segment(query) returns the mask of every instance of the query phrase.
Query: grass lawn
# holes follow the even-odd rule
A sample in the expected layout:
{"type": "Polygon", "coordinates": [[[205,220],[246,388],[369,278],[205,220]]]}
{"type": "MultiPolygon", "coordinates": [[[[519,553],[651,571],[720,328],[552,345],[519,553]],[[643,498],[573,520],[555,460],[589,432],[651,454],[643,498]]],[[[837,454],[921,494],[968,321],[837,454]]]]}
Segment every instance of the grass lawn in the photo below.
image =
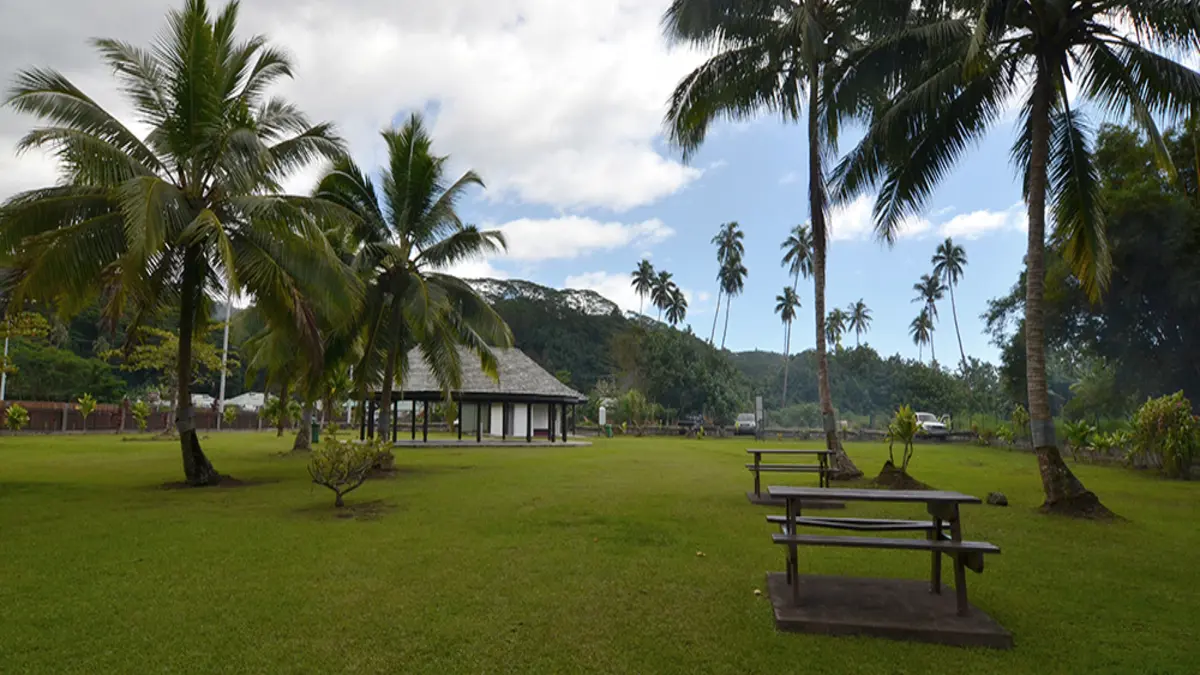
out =
{"type": "MultiPolygon", "coordinates": [[[[330,491],[309,484],[304,459],[277,457],[292,441],[265,434],[214,434],[205,445],[219,471],[269,483],[237,488],[163,490],[160,484],[183,478],[176,443],[122,441],[112,436],[0,437],[0,673],[415,672],[556,672],[1185,673],[1200,665],[1197,619],[1200,615],[1200,486],[1111,468],[1076,466],[1080,478],[1129,522],[1092,524],[1037,515],[1042,492],[1031,454],[958,446],[918,446],[911,473],[932,486],[980,495],[995,489],[1007,493],[1011,508],[964,507],[964,534],[1002,546],[982,576],[970,574],[972,600],[1015,634],[1016,649],[1006,652],[775,633],[768,599],[754,596],[768,570],[783,570],[783,551],[771,545],[763,508],[746,503],[745,440],[619,439],[598,441],[592,448],[398,450],[399,477],[372,481],[348,497],[349,506],[381,500],[386,508],[372,518],[335,518],[330,491]]],[[[929,570],[927,553],[817,548],[801,554],[801,572],[923,578],[929,570]]],[[[886,446],[864,443],[848,449],[861,468],[873,474],[886,458],[886,446]]],[[[850,505],[846,514],[920,516],[920,508],[850,505]]],[[[816,484],[811,475],[767,481],[816,484]]]]}

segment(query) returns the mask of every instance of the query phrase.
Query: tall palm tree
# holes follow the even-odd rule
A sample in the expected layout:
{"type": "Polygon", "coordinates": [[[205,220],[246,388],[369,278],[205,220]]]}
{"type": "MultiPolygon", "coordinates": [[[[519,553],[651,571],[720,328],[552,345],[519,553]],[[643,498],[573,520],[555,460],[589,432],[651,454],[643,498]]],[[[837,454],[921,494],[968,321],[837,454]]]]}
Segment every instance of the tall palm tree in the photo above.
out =
{"type": "Polygon", "coordinates": [[[1067,92],[1067,82],[1077,83],[1079,98],[1108,113],[1128,114],[1150,138],[1164,167],[1171,168],[1155,119],[1184,117],[1200,103],[1200,74],[1164,55],[1190,53],[1200,41],[1200,19],[1191,0],[1059,0],[961,0],[944,4],[951,9],[932,26],[899,32],[895,40],[910,40],[911,51],[897,61],[916,65],[893,80],[895,96],[877,109],[863,139],[839,168],[844,193],[851,194],[882,183],[876,208],[878,229],[889,236],[905,216],[921,210],[937,183],[970,146],[1002,118],[1008,100],[1022,98],[1012,158],[1023,175],[1028,224],[1025,324],[1028,397],[1033,442],[1039,461],[1047,511],[1104,516],[1110,513],[1063,463],[1053,429],[1047,384],[1043,315],[1047,199],[1055,214],[1053,238],[1084,288],[1096,299],[1107,283],[1111,267],[1088,122],[1067,92]]]}
{"type": "MultiPolygon", "coordinates": [[[[939,318],[936,302],[944,298],[945,289],[939,276],[926,274],[921,276],[920,281],[912,287],[917,294],[912,301],[922,303],[930,321],[931,327],[939,318]]],[[[934,365],[936,365],[936,358],[932,330],[929,334],[929,342],[934,365]]]]}
{"type": "Polygon", "coordinates": [[[354,330],[344,331],[352,338],[360,329],[363,336],[361,356],[353,371],[361,398],[369,385],[379,385],[381,417],[379,425],[380,437],[388,437],[393,390],[398,373],[402,383],[411,350],[417,349],[447,393],[459,385],[462,364],[457,348],[462,345],[479,357],[483,370],[495,378],[498,366],[490,346],[510,347],[513,336],[501,317],[468,283],[443,271],[447,266],[503,251],[506,242],[499,231],[484,231],[462,222],[456,210],[457,203],[472,186],[483,186],[479,175],[469,170],[451,183],[444,174],[448,158],[432,152],[432,140],[420,115],[412,114],[401,128],[380,132],[388,150],[388,164],[380,172],[379,190],[353,161],[341,159],[320,180],[315,193],[358,214],[359,221],[356,236],[362,243],[352,266],[368,281],[364,309],[354,330]]]}
{"type": "Polygon", "coordinates": [[[741,294],[744,289],[744,284],[748,271],[742,261],[740,253],[728,259],[722,268],[720,277],[721,289],[726,297],[725,319],[722,338],[721,349],[725,348],[732,299],[741,294]]]}
{"type": "Polygon", "coordinates": [[[685,320],[688,308],[688,302],[683,292],[676,286],[672,283],[666,307],[666,317],[668,322],[672,327],[676,327],[685,320]]]}
{"type": "Polygon", "coordinates": [[[860,337],[862,333],[868,332],[872,321],[871,311],[865,304],[864,300],[861,298],[857,302],[850,304],[848,312],[848,328],[854,331],[856,338],[856,347],[860,345],[860,337]]]}
{"type": "Polygon", "coordinates": [[[645,297],[650,294],[654,283],[655,271],[649,260],[642,259],[631,275],[631,285],[639,297],[639,314],[643,313],[645,297]]]}
{"type": "Polygon", "coordinates": [[[785,286],[782,293],[776,297],[775,313],[779,314],[785,329],[784,374],[781,407],[787,407],[788,376],[790,363],[790,340],[792,324],[796,316],[796,312],[801,306],[800,300],[794,288],[785,286]]]}
{"type": "Polygon", "coordinates": [[[719,118],[744,119],[765,112],[779,114],[785,121],[806,123],[808,143],[808,196],[813,245],[814,302],[818,387],[827,446],[834,452],[834,470],[839,477],[854,478],[862,475],[842,450],[830,390],[825,340],[826,245],[829,237],[827,189],[823,158],[835,151],[841,122],[865,113],[867,103],[875,98],[890,81],[882,75],[900,61],[901,45],[889,45],[893,51],[882,50],[877,38],[891,34],[908,18],[912,2],[863,2],[856,0],[757,0],[739,3],[728,0],[673,0],[663,17],[667,38],[718,52],[681,81],[672,94],[666,119],[670,140],[683,150],[685,160],[700,147],[712,122],[719,118]]]}
{"type": "MultiPolygon", "coordinates": [[[[186,480],[193,485],[212,485],[222,478],[202,450],[196,431],[191,396],[193,338],[207,323],[213,297],[224,297],[227,283],[235,292],[252,296],[262,311],[280,322],[295,314],[299,297],[350,314],[361,302],[352,278],[324,241],[321,224],[350,218],[343,210],[309,197],[279,195],[281,183],[291,172],[316,159],[340,156],[344,146],[329,124],[312,125],[294,105],[265,94],[272,84],[291,73],[290,60],[260,36],[236,40],[237,3],[230,3],[214,17],[204,0],[187,0],[182,9],[169,12],[167,29],[150,50],[106,38],[93,43],[114,73],[139,122],[150,129],[142,139],[57,71],[36,67],[18,73],[6,104],[45,123],[22,138],[18,149],[46,149],[60,158],[60,184],[15,195],[0,207],[0,251],[11,252],[4,264],[17,270],[4,294],[11,300],[81,300],[101,294],[110,321],[131,309],[134,327],[166,309],[178,310],[179,335],[176,420],[186,480]]],[[[320,336],[302,325],[296,348],[316,355],[320,336]]]]}
{"type": "Polygon", "coordinates": [[[802,275],[806,279],[812,275],[813,253],[813,246],[811,234],[808,226],[801,224],[794,227],[779,248],[785,252],[780,264],[787,268],[793,279],[793,291],[797,288],[799,279],[802,275]]]}
{"type": "Polygon", "coordinates": [[[849,319],[849,315],[840,308],[836,308],[829,313],[826,322],[826,335],[829,341],[834,344],[837,349],[841,349],[841,338],[846,330],[849,319]]]}
{"type": "Polygon", "coordinates": [[[669,304],[672,290],[676,286],[672,280],[672,274],[666,271],[660,271],[654,279],[650,295],[652,303],[658,310],[658,318],[661,322],[662,314],[669,304]]]}
{"type": "Polygon", "coordinates": [[[721,298],[724,293],[725,279],[731,266],[731,261],[736,258],[739,263],[744,253],[744,236],[737,221],[723,223],[717,235],[712,238],[711,243],[717,247],[718,272],[716,277],[719,283],[717,304],[709,342],[713,345],[715,338],[715,330],[720,314],[721,304],[721,298]]]}
{"type": "MultiPolygon", "coordinates": [[[[929,313],[928,307],[923,307],[918,315],[910,325],[909,331],[915,345],[919,346],[919,361],[923,356],[923,347],[926,343],[932,345],[933,323],[929,313]]],[[[936,358],[932,361],[936,364],[936,358]]]]}
{"type": "Polygon", "coordinates": [[[967,261],[967,257],[964,248],[956,244],[948,236],[937,248],[932,260],[934,276],[942,280],[943,284],[949,291],[952,307],[952,313],[963,371],[965,374],[967,367],[967,363],[961,337],[957,315],[954,288],[962,278],[967,261]]]}

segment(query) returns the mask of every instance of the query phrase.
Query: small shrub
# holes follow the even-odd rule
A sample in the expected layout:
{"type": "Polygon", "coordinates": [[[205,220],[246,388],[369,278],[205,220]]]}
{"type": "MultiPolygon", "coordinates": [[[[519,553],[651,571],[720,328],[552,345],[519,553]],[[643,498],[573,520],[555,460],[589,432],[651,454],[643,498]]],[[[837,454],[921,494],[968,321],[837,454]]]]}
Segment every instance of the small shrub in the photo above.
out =
{"type": "Polygon", "coordinates": [[[335,507],[344,507],[344,496],[361,486],[367,479],[379,460],[381,452],[378,445],[370,443],[356,443],[339,441],[333,438],[328,438],[313,450],[308,469],[313,483],[326,487],[335,493],[335,507]]]}
{"type": "Polygon", "coordinates": [[[995,432],[997,438],[1001,441],[1010,446],[1014,443],[1015,437],[1012,426],[1010,425],[1001,425],[995,432]]]}
{"type": "Polygon", "coordinates": [[[1086,448],[1091,447],[1091,441],[1096,432],[1095,426],[1085,420],[1078,420],[1076,421],[1065,421],[1063,426],[1068,446],[1073,459],[1078,459],[1078,451],[1086,448]]]}
{"type": "Polygon", "coordinates": [[[1185,479],[1189,476],[1191,464],[1200,449],[1200,424],[1192,413],[1191,403],[1181,391],[1171,395],[1149,400],[1138,409],[1133,418],[1132,446],[1127,459],[1133,461],[1139,459],[1159,469],[1168,477],[1185,479]]]}
{"type": "Polygon", "coordinates": [[[1024,406],[1018,403],[1015,406],[1011,416],[1011,420],[1013,440],[1023,439],[1030,434],[1030,418],[1029,414],[1024,406]]]}
{"type": "Polygon", "coordinates": [[[1120,429],[1105,433],[1101,432],[1096,434],[1092,439],[1092,444],[1095,449],[1106,454],[1111,454],[1118,451],[1123,457],[1131,444],[1132,436],[1128,430],[1120,429]]]}
{"type": "Polygon", "coordinates": [[[77,408],[83,418],[83,430],[87,430],[88,419],[97,407],[97,403],[94,397],[86,393],[77,400],[77,408]]]}
{"type": "Polygon", "coordinates": [[[29,413],[24,407],[17,404],[13,404],[6,409],[5,426],[9,431],[19,431],[29,424],[29,413]]]}
{"type": "Polygon", "coordinates": [[[146,430],[151,412],[149,405],[145,401],[139,400],[131,406],[131,413],[139,430],[143,432],[146,430]]]}
{"type": "Polygon", "coordinates": [[[233,426],[238,419],[239,411],[238,407],[234,405],[226,405],[222,412],[222,421],[227,426],[233,426]]]}
{"type": "Polygon", "coordinates": [[[910,406],[904,405],[899,408],[888,427],[887,438],[889,445],[889,463],[895,466],[893,451],[894,442],[901,442],[903,446],[902,462],[900,466],[901,473],[907,473],[907,468],[914,451],[914,440],[921,428],[914,412],[910,406]]]}

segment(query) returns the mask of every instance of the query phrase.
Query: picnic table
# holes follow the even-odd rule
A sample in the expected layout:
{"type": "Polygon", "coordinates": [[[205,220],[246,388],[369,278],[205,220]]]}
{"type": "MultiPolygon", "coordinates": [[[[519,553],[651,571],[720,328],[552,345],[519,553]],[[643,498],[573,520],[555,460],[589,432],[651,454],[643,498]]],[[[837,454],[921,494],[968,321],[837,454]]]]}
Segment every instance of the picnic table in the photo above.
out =
{"type": "Polygon", "coordinates": [[[745,465],[747,469],[754,473],[754,498],[761,498],[761,473],[770,472],[817,473],[819,487],[828,487],[830,483],[830,465],[829,458],[833,451],[826,449],[766,449],[750,448],[745,451],[754,456],[754,461],[745,465]],[[765,465],[762,461],[763,455],[773,458],[786,455],[803,456],[815,456],[818,464],[804,463],[769,463],[765,465]]]}
{"type": "Polygon", "coordinates": [[[781,526],[783,532],[772,536],[773,542],[787,547],[787,582],[791,587],[793,602],[799,606],[798,546],[826,546],[927,551],[931,553],[930,593],[942,594],[941,567],[943,554],[953,559],[957,610],[959,617],[970,614],[965,573],[966,568],[981,574],[985,554],[1000,553],[999,547],[986,542],[963,540],[960,506],[964,504],[978,504],[982,501],[976,497],[950,491],[846,489],[770,486],[767,491],[771,498],[783,499],[786,511],[784,516],[768,516],[767,521],[781,526]],[[802,505],[823,500],[856,501],[875,503],[919,503],[925,505],[931,520],[912,520],[857,518],[808,517],[801,514],[802,505]],[[867,533],[916,531],[925,533],[926,538],[886,538],[869,536],[800,534],[799,527],[807,527],[867,533]]]}

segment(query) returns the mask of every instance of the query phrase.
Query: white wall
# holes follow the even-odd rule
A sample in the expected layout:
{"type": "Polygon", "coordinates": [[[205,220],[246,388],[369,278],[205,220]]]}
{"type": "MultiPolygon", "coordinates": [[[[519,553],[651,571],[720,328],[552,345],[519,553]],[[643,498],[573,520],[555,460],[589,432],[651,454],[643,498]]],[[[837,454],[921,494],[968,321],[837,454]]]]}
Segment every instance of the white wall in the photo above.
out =
{"type": "Polygon", "coordinates": [[[494,404],[491,406],[490,429],[489,435],[495,437],[500,437],[504,428],[503,423],[503,413],[506,407],[502,404],[494,404]]]}
{"type": "MultiPolygon", "coordinates": [[[[512,404],[513,412],[513,427],[511,431],[511,436],[522,438],[526,436],[526,413],[527,404],[512,404]]],[[[532,404],[532,426],[534,430],[543,430],[548,427],[549,419],[549,406],[545,404],[532,404]]],[[[494,425],[493,429],[497,435],[500,427],[494,425]]]]}

